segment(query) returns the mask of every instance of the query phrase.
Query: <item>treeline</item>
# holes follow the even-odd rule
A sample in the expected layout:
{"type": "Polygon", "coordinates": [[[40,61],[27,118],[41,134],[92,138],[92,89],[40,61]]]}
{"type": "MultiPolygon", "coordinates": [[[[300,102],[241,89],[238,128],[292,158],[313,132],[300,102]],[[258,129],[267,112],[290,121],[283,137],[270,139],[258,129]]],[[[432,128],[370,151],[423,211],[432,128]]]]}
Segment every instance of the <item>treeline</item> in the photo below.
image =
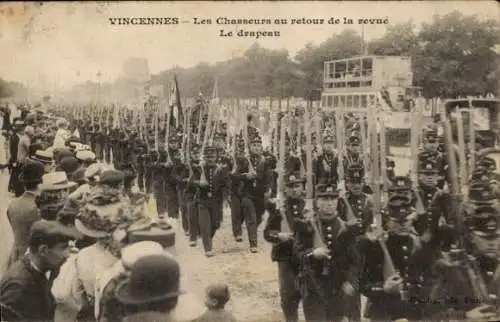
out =
{"type": "MultiPolygon", "coordinates": [[[[474,16],[467,16],[456,11],[444,16],[434,16],[431,22],[422,24],[418,27],[411,21],[389,27],[384,36],[366,44],[367,53],[377,55],[402,55],[412,57],[414,85],[423,87],[424,97],[441,97],[445,98],[469,95],[477,95],[489,93],[499,94],[500,66],[500,55],[491,49],[500,42],[500,24],[494,20],[482,20],[474,16]]],[[[224,98],[235,97],[245,98],[262,97],[303,97],[308,89],[322,87],[324,61],[359,56],[362,52],[362,39],[359,33],[353,30],[348,29],[338,34],[334,34],[318,46],[308,43],[293,58],[287,50],[270,50],[262,47],[256,43],[249,48],[243,56],[215,64],[201,63],[192,68],[175,67],[152,76],[151,83],[168,85],[176,73],[182,96],[193,97],[201,92],[206,96],[211,96],[215,78],[218,78],[219,96],[224,98]]]]}
{"type": "Polygon", "coordinates": [[[21,97],[27,94],[28,91],[26,87],[22,84],[17,82],[7,81],[1,78],[0,79],[0,99],[14,97],[21,97]]]}

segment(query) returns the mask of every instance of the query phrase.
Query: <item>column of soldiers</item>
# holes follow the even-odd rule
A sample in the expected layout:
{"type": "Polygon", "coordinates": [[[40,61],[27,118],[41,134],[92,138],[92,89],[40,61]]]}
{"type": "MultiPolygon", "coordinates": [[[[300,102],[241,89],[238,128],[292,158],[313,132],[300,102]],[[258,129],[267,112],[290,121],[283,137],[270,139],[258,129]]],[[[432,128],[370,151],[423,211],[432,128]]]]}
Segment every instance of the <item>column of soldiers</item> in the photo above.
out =
{"type": "Polygon", "coordinates": [[[267,206],[269,215],[264,232],[265,239],[273,245],[271,258],[277,262],[282,310],[287,321],[298,321],[298,308],[301,301],[306,321],[340,321],[346,319],[358,322],[362,316],[375,321],[406,320],[472,320],[493,321],[499,318],[498,296],[500,291],[500,270],[498,265],[499,243],[499,197],[498,182],[494,178],[495,162],[486,157],[477,160],[468,182],[470,188],[466,195],[457,194],[451,179],[459,171],[447,159],[448,150],[454,154],[455,148],[438,136],[436,126],[422,130],[422,146],[415,157],[417,173],[413,177],[395,174],[392,160],[386,160],[386,176],[390,181],[386,189],[387,201],[383,204],[375,192],[378,188],[376,180],[368,180],[359,146],[363,140],[357,131],[347,131],[346,150],[341,161],[335,145],[336,137],[326,130],[318,148],[303,147],[319,151],[315,156],[311,171],[301,172],[297,156],[293,155],[288,134],[283,140],[285,144],[286,172],[283,188],[284,200],[270,199],[267,206]],[[315,185],[312,208],[307,206],[307,175],[313,177],[315,185]],[[360,295],[367,297],[366,309],[361,313],[360,295]]]}
{"type": "MultiPolygon", "coordinates": [[[[273,245],[272,260],[277,262],[282,308],[287,321],[298,321],[298,308],[301,301],[307,321],[361,320],[361,314],[373,320],[484,319],[491,317],[491,307],[496,309],[500,274],[496,273],[498,244],[498,184],[493,173],[495,162],[487,158],[478,159],[470,177],[468,195],[459,195],[451,189],[453,173],[458,172],[448,160],[448,151],[453,151],[446,139],[439,138],[436,127],[426,128],[422,133],[422,148],[414,158],[417,171],[412,177],[396,175],[394,161],[374,159],[367,168],[365,155],[367,140],[372,150],[381,143],[366,133],[365,139],[358,127],[342,129],[346,133],[344,142],[334,135],[332,129],[322,129],[321,133],[303,130],[293,133],[281,122],[274,128],[273,149],[264,151],[260,132],[250,125],[251,116],[230,132],[226,122],[210,122],[209,112],[200,104],[189,110],[185,119],[177,125],[174,119],[161,131],[153,131],[153,117],[148,118],[145,127],[111,127],[113,115],[100,125],[65,114],[70,123],[77,124],[81,142],[95,147],[96,159],[112,162],[115,168],[136,177],[139,189],[155,196],[158,216],[179,219],[192,247],[196,246],[200,238],[207,258],[214,255],[212,241],[223,219],[224,202],[228,202],[231,210],[232,232],[236,241],[241,242],[246,234],[251,252],[258,252],[257,233],[267,210],[268,214],[264,229],[264,238],[273,245]],[[373,179],[374,166],[388,182],[373,179]],[[361,296],[368,298],[365,311],[361,312],[361,296]],[[312,196],[307,190],[308,181],[313,183],[312,196]],[[206,131],[212,131],[210,140],[203,140],[206,131]]],[[[129,113],[121,122],[137,123],[129,113]]],[[[13,174],[17,164],[11,162],[13,174]]]]}

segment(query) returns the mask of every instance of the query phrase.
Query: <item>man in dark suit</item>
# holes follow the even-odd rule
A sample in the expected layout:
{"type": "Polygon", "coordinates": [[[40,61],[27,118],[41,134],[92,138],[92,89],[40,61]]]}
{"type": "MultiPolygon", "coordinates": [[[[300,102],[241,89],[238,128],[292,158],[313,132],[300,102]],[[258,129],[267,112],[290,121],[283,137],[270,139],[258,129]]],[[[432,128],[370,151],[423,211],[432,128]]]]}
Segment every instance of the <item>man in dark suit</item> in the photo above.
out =
{"type": "Polygon", "coordinates": [[[50,290],[54,275],[70,253],[69,241],[75,239],[74,231],[55,221],[40,220],[34,223],[27,239],[31,253],[25,255],[10,268],[0,283],[0,320],[5,321],[50,321],[54,320],[55,302],[50,290]]]}
{"type": "Polygon", "coordinates": [[[35,194],[38,184],[42,182],[42,177],[44,174],[44,168],[42,164],[35,161],[33,161],[23,166],[20,175],[20,181],[24,184],[25,190],[22,196],[12,201],[7,209],[7,216],[13,231],[14,239],[14,243],[9,260],[9,264],[12,264],[20,258],[26,251],[28,247],[28,239],[30,229],[33,223],[40,219],[35,201],[35,194]]]}
{"type": "Polygon", "coordinates": [[[13,133],[10,136],[9,141],[9,145],[10,157],[8,162],[8,166],[10,170],[10,176],[8,188],[9,192],[13,192],[17,198],[23,193],[23,188],[22,184],[19,180],[20,166],[17,159],[19,143],[21,137],[24,130],[25,126],[24,122],[20,120],[15,120],[12,126],[13,133]]]}

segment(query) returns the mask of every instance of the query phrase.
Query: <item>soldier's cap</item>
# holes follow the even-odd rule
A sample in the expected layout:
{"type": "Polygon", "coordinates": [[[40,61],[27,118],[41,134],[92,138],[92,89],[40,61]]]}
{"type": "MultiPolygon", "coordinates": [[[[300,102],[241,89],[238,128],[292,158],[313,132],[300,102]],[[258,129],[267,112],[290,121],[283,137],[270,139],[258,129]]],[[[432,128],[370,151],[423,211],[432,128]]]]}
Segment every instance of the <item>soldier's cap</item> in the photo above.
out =
{"type": "Polygon", "coordinates": [[[21,171],[20,180],[25,183],[30,182],[37,183],[41,183],[45,172],[43,164],[39,162],[35,161],[34,162],[30,162],[26,163],[22,166],[21,171]]]}
{"type": "Polygon", "coordinates": [[[225,139],[227,137],[227,133],[221,132],[222,131],[217,131],[214,135],[214,139],[225,139]]]}
{"type": "Polygon", "coordinates": [[[348,139],[348,145],[353,146],[359,146],[361,143],[361,139],[357,136],[350,136],[348,139]]]}
{"type": "Polygon", "coordinates": [[[61,169],[67,173],[71,173],[75,171],[80,166],[79,162],[75,157],[71,156],[66,156],[60,160],[60,165],[61,169]]]}
{"type": "Polygon", "coordinates": [[[468,221],[471,231],[476,235],[487,238],[495,238],[498,236],[497,231],[499,227],[498,209],[488,206],[480,206],[473,211],[468,221]]]}
{"type": "Polygon", "coordinates": [[[346,176],[346,180],[353,182],[361,182],[364,176],[364,169],[362,165],[358,163],[356,163],[350,165],[347,170],[346,176]]]}
{"type": "Polygon", "coordinates": [[[217,148],[213,146],[206,146],[204,150],[204,154],[207,155],[213,156],[217,154],[217,148]]]}
{"type": "Polygon", "coordinates": [[[96,158],[96,154],[91,151],[83,150],[85,151],[78,151],[76,154],[76,158],[81,161],[94,161],[96,158]]]}
{"type": "Polygon", "coordinates": [[[99,179],[99,184],[108,185],[116,185],[121,183],[124,181],[125,177],[124,173],[122,171],[114,170],[105,170],[100,174],[99,179]]]}
{"type": "Polygon", "coordinates": [[[213,283],[209,285],[208,285],[206,289],[206,293],[208,298],[212,299],[217,300],[218,304],[225,304],[230,298],[230,294],[228,285],[224,283],[213,283]]]}
{"type": "Polygon", "coordinates": [[[301,184],[305,183],[305,178],[300,176],[300,173],[296,172],[292,172],[294,173],[290,173],[285,176],[285,181],[287,186],[293,186],[297,184],[301,184]]]}
{"type": "Polygon", "coordinates": [[[49,152],[51,151],[43,150],[37,150],[32,158],[34,159],[32,160],[38,161],[44,164],[48,164],[52,163],[53,159],[53,153],[49,152]]]}
{"type": "Polygon", "coordinates": [[[469,197],[470,201],[474,203],[485,204],[489,204],[495,201],[498,198],[495,195],[491,185],[489,182],[475,182],[477,183],[472,183],[469,189],[469,197]]]}
{"type": "Polygon", "coordinates": [[[485,167],[488,169],[494,170],[496,169],[496,165],[495,161],[491,158],[487,156],[483,156],[477,163],[481,166],[485,167]]]}
{"type": "Polygon", "coordinates": [[[33,223],[30,229],[29,242],[30,245],[41,245],[45,240],[53,238],[62,242],[79,239],[83,236],[76,231],[76,230],[62,224],[55,220],[46,220],[42,219],[33,223]]]}
{"type": "Polygon", "coordinates": [[[78,184],[75,182],[69,181],[66,172],[60,171],[48,173],[42,176],[42,183],[37,187],[42,191],[52,191],[69,189],[74,187],[78,184]]]}
{"type": "Polygon", "coordinates": [[[339,193],[336,186],[327,184],[320,184],[316,186],[315,194],[315,198],[317,199],[322,198],[330,199],[339,197],[339,193]]]}
{"type": "Polygon", "coordinates": [[[328,131],[325,131],[324,135],[323,133],[323,142],[326,143],[331,143],[335,142],[335,135],[331,133],[328,132],[328,131]]]}
{"type": "Polygon", "coordinates": [[[474,182],[489,182],[491,179],[491,174],[489,170],[485,167],[481,165],[480,165],[475,168],[471,175],[471,181],[474,182]]]}
{"type": "Polygon", "coordinates": [[[392,181],[392,185],[387,189],[390,191],[406,191],[411,189],[411,179],[407,176],[395,176],[392,181]]]}
{"type": "Polygon", "coordinates": [[[429,158],[425,157],[424,158],[420,158],[419,163],[419,167],[418,171],[419,173],[428,174],[435,174],[439,172],[437,165],[437,163],[433,158],[429,158]]]}
{"type": "Polygon", "coordinates": [[[387,204],[388,213],[389,217],[397,219],[404,220],[411,214],[411,199],[407,196],[397,194],[391,196],[387,204]]]}
{"type": "Polygon", "coordinates": [[[251,138],[250,143],[262,143],[262,137],[261,139],[260,135],[256,134],[258,135],[253,135],[251,138]]]}

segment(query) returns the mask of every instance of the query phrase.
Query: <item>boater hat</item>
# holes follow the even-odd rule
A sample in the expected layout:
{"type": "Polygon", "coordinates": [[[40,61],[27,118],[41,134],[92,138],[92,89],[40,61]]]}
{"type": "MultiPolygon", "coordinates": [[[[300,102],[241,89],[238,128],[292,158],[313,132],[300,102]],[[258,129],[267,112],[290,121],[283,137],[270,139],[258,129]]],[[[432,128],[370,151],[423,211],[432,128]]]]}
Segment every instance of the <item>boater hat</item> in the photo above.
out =
{"type": "Polygon", "coordinates": [[[65,172],[61,171],[53,172],[45,174],[42,178],[42,183],[38,186],[40,190],[45,191],[50,191],[68,189],[75,187],[78,184],[75,182],[69,181],[65,172]]]}

